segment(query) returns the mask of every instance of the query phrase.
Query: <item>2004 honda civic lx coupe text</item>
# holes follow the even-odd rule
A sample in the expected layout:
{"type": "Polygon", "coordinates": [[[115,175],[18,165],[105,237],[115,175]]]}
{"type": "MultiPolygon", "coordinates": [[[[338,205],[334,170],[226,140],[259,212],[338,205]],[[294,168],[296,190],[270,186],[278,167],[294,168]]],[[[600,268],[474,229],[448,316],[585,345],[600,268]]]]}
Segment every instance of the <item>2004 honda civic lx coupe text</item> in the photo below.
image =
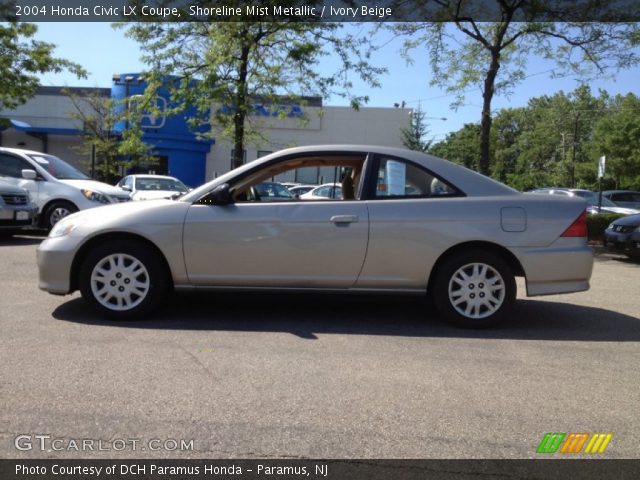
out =
{"type": "Polygon", "coordinates": [[[349,145],[289,148],[242,166],[174,200],[154,200],[106,206],[98,212],[87,210],[61,219],[38,248],[39,288],[54,294],[67,294],[79,289],[87,301],[113,318],[136,318],[155,309],[172,289],[276,289],[280,290],[419,293],[431,295],[440,313],[454,324],[469,327],[484,327],[505,319],[516,298],[515,276],[524,276],[529,296],[588,290],[594,257],[586,241],[586,205],[583,199],[524,194],[463,167],[435,157],[402,149],[349,145]],[[307,202],[295,197],[263,202],[256,186],[270,179],[277,181],[334,182],[342,185],[342,198],[307,202]]]}

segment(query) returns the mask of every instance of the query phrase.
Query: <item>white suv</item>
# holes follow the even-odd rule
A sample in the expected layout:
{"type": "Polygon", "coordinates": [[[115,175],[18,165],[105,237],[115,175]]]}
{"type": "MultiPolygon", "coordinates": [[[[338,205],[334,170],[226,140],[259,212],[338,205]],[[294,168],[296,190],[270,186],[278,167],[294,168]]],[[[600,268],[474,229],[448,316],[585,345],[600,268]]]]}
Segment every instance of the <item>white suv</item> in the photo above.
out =
{"type": "Polygon", "coordinates": [[[27,190],[39,209],[39,226],[49,229],[59,220],[70,213],[80,210],[129,200],[128,192],[118,188],[91,179],[72,166],[57,157],[43,153],[21,149],[6,148],[0,147],[0,179],[27,190]]]}

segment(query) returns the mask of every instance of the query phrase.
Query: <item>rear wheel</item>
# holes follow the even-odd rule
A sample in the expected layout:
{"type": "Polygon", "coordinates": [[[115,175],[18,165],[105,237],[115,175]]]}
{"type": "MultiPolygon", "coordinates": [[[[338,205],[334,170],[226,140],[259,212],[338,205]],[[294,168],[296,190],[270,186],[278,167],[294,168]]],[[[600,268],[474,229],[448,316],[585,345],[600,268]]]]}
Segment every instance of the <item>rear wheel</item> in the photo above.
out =
{"type": "Polygon", "coordinates": [[[117,241],[96,248],[90,252],[83,262],[80,271],[80,288],[83,298],[104,313],[115,319],[134,319],[149,313],[159,306],[170,285],[170,277],[164,267],[162,259],[142,243],[131,241],[117,241]]]}
{"type": "Polygon", "coordinates": [[[48,230],[51,230],[55,224],[63,218],[70,214],[78,211],[78,208],[73,204],[69,202],[63,201],[56,201],[49,205],[44,214],[42,226],[48,230]]]}
{"type": "Polygon", "coordinates": [[[434,302],[440,313],[451,323],[466,328],[485,328],[501,322],[512,308],[516,298],[516,287],[513,272],[507,263],[498,255],[480,250],[471,250],[450,257],[439,267],[434,280],[432,293],[434,302]]]}

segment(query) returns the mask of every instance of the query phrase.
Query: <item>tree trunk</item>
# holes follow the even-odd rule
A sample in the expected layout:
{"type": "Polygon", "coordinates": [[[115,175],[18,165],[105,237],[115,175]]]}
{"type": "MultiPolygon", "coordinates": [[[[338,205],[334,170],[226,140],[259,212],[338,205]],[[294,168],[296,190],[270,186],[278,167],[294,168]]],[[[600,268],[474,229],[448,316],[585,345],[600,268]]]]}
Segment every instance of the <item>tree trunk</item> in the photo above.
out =
{"type": "Polygon", "coordinates": [[[244,145],[245,123],[247,112],[247,89],[248,67],[250,48],[248,45],[244,45],[241,51],[238,80],[237,82],[236,105],[236,111],[234,115],[234,143],[233,168],[240,167],[244,162],[244,145]]]}
{"type": "Polygon", "coordinates": [[[491,62],[484,81],[483,102],[481,121],[480,152],[480,159],[479,168],[481,174],[490,175],[490,136],[492,123],[491,108],[491,104],[494,93],[495,86],[495,82],[500,65],[499,61],[500,55],[496,50],[491,52],[491,62]]]}

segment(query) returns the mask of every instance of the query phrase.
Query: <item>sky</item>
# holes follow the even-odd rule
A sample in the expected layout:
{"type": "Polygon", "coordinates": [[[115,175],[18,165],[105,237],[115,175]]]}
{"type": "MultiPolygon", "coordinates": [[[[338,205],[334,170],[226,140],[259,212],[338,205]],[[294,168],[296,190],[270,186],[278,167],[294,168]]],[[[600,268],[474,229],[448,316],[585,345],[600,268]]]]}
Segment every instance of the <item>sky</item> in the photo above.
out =
{"type": "MultiPolygon", "coordinates": [[[[404,101],[409,108],[421,107],[427,117],[428,131],[427,138],[437,141],[444,139],[447,133],[458,130],[466,123],[479,122],[482,100],[480,90],[467,92],[464,105],[456,109],[450,108],[455,96],[430,85],[431,73],[426,50],[413,50],[413,62],[410,66],[399,54],[402,42],[388,35],[376,38],[377,43],[385,45],[372,57],[372,64],[385,66],[389,72],[380,79],[381,88],[374,88],[355,82],[357,95],[368,95],[370,99],[366,107],[391,107],[404,101]]],[[[88,23],[39,22],[36,38],[56,45],[55,55],[80,63],[89,73],[88,78],[80,80],[69,74],[46,74],[40,79],[43,86],[111,87],[111,76],[115,73],[138,73],[146,68],[140,59],[141,53],[138,43],[125,37],[123,29],[113,29],[110,23],[86,22],[88,23]]],[[[495,111],[501,108],[525,106],[530,98],[553,94],[560,91],[571,92],[580,84],[576,79],[569,77],[553,79],[549,73],[554,64],[532,57],[527,64],[527,79],[518,85],[509,97],[495,97],[491,107],[495,111]]],[[[615,77],[588,82],[594,94],[601,88],[612,94],[625,94],[630,92],[640,96],[640,67],[617,73],[615,77]]],[[[347,100],[338,97],[323,100],[325,105],[349,105],[347,100]]],[[[362,28],[361,24],[352,26],[357,29],[362,28]]]]}

